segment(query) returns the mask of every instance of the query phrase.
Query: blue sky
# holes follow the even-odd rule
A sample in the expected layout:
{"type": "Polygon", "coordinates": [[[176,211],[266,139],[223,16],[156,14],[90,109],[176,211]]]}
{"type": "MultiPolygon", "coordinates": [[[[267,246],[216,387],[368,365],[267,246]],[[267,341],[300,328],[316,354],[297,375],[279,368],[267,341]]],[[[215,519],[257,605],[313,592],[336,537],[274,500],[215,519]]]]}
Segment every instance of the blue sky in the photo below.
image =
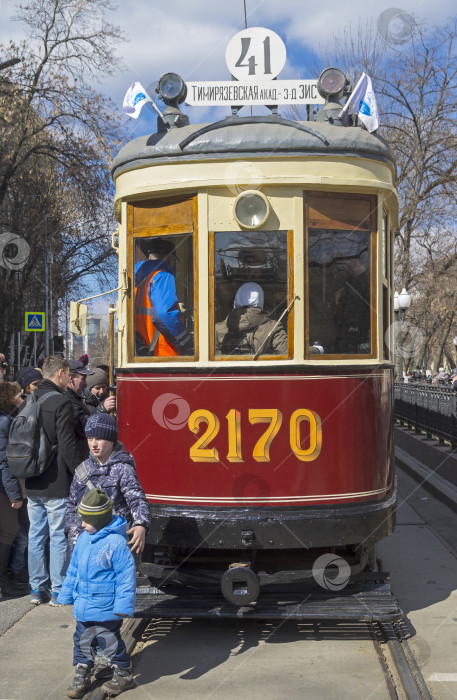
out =
{"type": "MultiPolygon", "coordinates": [[[[121,115],[123,98],[127,89],[133,82],[138,81],[153,94],[155,83],[164,72],[178,72],[186,80],[230,80],[230,75],[225,62],[225,49],[230,38],[245,27],[244,7],[243,0],[224,1],[218,0],[130,0],[118,3],[118,10],[107,13],[106,17],[111,23],[119,24],[130,37],[130,41],[119,46],[125,69],[101,83],[97,88],[113,99],[116,109],[121,115]]],[[[262,26],[274,29],[281,37],[287,46],[287,63],[278,78],[318,78],[307,73],[306,65],[311,62],[313,52],[317,52],[346,27],[356,29],[360,22],[371,21],[375,27],[380,14],[393,7],[435,24],[440,24],[457,12],[454,0],[321,0],[312,3],[308,0],[246,0],[248,27],[262,26]]],[[[9,21],[15,10],[16,0],[0,0],[0,43],[7,43],[11,39],[17,41],[24,37],[21,24],[9,21]]],[[[131,138],[156,131],[156,116],[151,106],[144,109],[138,121],[123,115],[131,138]]],[[[219,108],[184,107],[192,123],[202,123],[223,118],[229,114],[229,107],[219,108]]],[[[98,302],[91,305],[92,311],[100,311],[102,304],[98,302]]],[[[263,108],[253,108],[255,114],[263,108]]]]}
{"type": "MultiPolygon", "coordinates": [[[[245,26],[244,7],[243,0],[224,1],[218,0],[131,0],[118,3],[118,9],[105,15],[108,20],[121,26],[131,39],[118,47],[126,69],[107,80],[98,88],[112,98],[121,114],[123,97],[129,85],[136,81],[152,89],[162,74],[169,71],[177,72],[186,80],[229,80],[230,76],[225,61],[225,48],[230,38],[245,26]]],[[[287,48],[287,62],[279,78],[318,78],[307,74],[306,65],[310,61],[313,51],[317,52],[345,27],[357,28],[359,21],[372,21],[375,26],[380,14],[393,6],[433,24],[439,24],[456,13],[455,0],[351,0],[322,0],[312,3],[308,0],[246,0],[248,26],[264,26],[275,30],[283,39],[287,48]]],[[[23,34],[20,24],[10,21],[17,0],[0,0],[0,42],[5,43],[10,39],[20,40],[23,34]]],[[[138,121],[125,117],[132,137],[155,131],[156,118],[152,108],[146,108],[138,121]]],[[[185,109],[193,123],[211,121],[228,115],[229,109],[189,107],[185,109]]]]}

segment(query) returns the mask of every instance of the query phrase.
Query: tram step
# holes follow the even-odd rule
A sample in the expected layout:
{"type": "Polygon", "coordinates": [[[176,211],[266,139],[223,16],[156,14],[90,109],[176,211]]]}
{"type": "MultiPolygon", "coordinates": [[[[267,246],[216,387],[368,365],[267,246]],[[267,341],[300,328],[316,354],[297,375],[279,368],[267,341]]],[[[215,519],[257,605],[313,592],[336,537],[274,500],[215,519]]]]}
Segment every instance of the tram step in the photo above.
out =
{"type": "Polygon", "coordinates": [[[153,617],[176,618],[181,617],[204,618],[261,618],[266,619],[287,618],[301,620],[328,620],[393,622],[402,619],[403,613],[391,591],[389,583],[385,583],[348,586],[342,591],[334,592],[322,590],[302,591],[300,595],[295,592],[262,591],[256,601],[248,605],[238,607],[227,602],[216,589],[204,590],[198,592],[186,590],[171,593],[152,587],[138,587],[134,617],[153,617]]]}

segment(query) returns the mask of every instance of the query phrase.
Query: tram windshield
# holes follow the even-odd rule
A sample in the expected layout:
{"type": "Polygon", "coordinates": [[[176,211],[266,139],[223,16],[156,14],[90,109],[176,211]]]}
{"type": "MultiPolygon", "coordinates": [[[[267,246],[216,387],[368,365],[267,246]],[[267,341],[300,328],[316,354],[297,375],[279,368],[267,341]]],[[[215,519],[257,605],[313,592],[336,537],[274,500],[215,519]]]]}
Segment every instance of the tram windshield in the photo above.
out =
{"type": "Polygon", "coordinates": [[[369,354],[371,350],[370,318],[371,314],[370,291],[370,233],[363,231],[351,231],[320,229],[310,229],[308,233],[309,325],[309,336],[310,344],[320,348],[326,354],[349,354],[354,355],[369,354]]]}
{"type": "Polygon", "coordinates": [[[288,319],[286,315],[275,328],[277,322],[288,305],[288,260],[286,231],[263,231],[259,232],[220,232],[214,234],[214,319],[214,356],[237,356],[252,357],[259,351],[262,356],[289,356],[288,339],[288,319]]]}
{"type": "Polygon", "coordinates": [[[135,355],[154,357],[193,356],[194,352],[194,282],[193,259],[193,237],[191,233],[163,236],[135,237],[134,244],[135,293],[134,316],[135,338],[135,355]]]}

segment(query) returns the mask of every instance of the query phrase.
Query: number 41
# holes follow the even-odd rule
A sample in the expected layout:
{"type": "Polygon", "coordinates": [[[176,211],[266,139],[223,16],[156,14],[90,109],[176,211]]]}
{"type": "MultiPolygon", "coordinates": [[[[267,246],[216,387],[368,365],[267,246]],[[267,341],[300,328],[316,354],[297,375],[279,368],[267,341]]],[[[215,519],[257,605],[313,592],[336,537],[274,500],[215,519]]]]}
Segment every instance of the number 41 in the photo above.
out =
{"type": "MultiPolygon", "coordinates": [[[[250,37],[241,37],[241,53],[235,65],[237,67],[249,67],[248,75],[256,75],[256,71],[255,69],[258,64],[255,61],[255,56],[253,55],[249,57],[247,63],[243,63],[249,50],[251,39],[250,37]]],[[[264,49],[264,75],[268,75],[272,73],[271,68],[270,45],[270,37],[267,36],[263,41],[264,49]]]]}

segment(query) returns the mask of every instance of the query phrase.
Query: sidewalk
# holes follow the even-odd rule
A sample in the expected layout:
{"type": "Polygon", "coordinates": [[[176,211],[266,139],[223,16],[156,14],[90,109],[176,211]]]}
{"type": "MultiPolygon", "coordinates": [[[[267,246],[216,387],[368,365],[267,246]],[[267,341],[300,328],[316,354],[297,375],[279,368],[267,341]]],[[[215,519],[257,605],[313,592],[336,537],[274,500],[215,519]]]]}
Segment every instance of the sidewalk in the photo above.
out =
{"type": "MultiPolygon", "coordinates": [[[[66,690],[73,676],[72,658],[74,623],[71,606],[53,607],[45,604],[37,606],[26,614],[0,637],[0,655],[2,671],[0,675],[0,700],[60,700],[66,697],[66,690]]],[[[11,601],[0,601],[0,608],[6,603],[11,601]]]]}

